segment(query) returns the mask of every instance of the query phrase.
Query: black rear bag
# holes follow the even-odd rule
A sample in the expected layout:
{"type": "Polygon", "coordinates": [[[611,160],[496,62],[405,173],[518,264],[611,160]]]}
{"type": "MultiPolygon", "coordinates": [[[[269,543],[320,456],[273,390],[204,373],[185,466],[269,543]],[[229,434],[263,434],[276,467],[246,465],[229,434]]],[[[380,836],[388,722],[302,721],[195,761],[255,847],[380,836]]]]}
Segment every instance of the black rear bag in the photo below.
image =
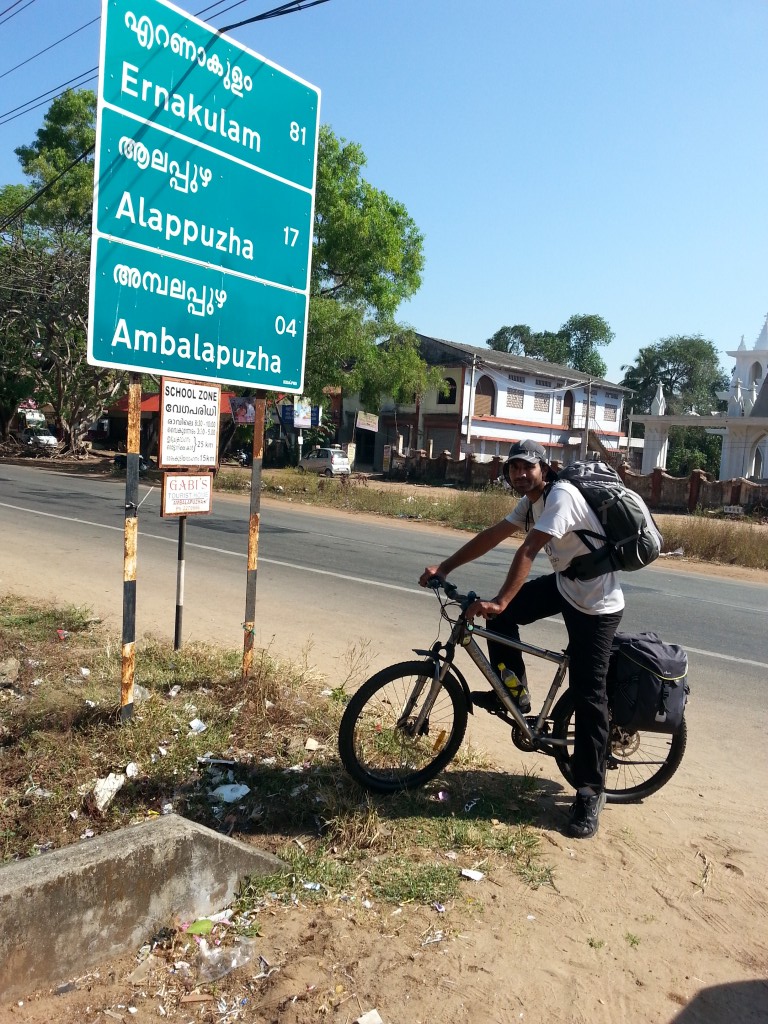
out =
{"type": "Polygon", "coordinates": [[[687,679],[687,656],[682,647],[662,641],[654,632],[631,634],[617,633],[614,638],[607,682],[609,703],[613,723],[629,732],[644,731],[675,733],[680,729],[689,690],[687,679]]]}

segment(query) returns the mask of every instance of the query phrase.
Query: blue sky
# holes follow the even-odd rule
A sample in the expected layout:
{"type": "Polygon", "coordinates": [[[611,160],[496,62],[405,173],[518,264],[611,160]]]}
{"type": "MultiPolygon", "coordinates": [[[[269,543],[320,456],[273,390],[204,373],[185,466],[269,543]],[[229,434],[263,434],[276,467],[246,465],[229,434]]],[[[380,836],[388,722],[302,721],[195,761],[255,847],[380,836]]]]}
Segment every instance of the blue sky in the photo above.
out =
{"type": "MultiPolygon", "coordinates": [[[[367,180],[404,203],[425,237],[426,266],[420,292],[399,310],[399,318],[423,333],[479,346],[503,324],[527,323],[535,330],[556,329],[573,313],[600,313],[617,335],[602,353],[613,381],[642,346],[677,333],[701,333],[723,351],[737,347],[742,334],[751,348],[768,311],[768,211],[766,178],[768,166],[768,2],[762,0],[423,0],[331,0],[315,8],[233,31],[234,38],[321,88],[322,118],[337,134],[361,144],[368,158],[367,180]]],[[[17,16],[0,18],[0,184],[24,180],[12,149],[32,141],[49,103],[10,121],[5,112],[98,64],[98,23],[16,71],[2,73],[101,14],[97,0],[21,0],[17,16]]],[[[277,5],[277,0],[248,0],[216,17],[235,0],[222,0],[207,17],[218,28],[277,5]]],[[[180,3],[195,14],[210,3],[180,3]]]]}

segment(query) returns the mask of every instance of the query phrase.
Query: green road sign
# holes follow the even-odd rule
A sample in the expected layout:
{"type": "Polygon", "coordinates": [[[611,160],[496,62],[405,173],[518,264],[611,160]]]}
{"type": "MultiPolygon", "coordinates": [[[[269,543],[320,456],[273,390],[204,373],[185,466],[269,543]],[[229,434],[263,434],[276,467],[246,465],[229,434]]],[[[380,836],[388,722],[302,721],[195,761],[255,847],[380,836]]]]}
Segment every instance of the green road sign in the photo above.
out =
{"type": "Polygon", "coordinates": [[[303,383],[319,109],[318,90],[163,0],[104,0],[95,188],[88,358],[92,364],[301,393],[303,383]]]}
{"type": "Polygon", "coordinates": [[[302,377],[308,298],[304,293],[271,287],[234,274],[101,238],[96,241],[93,275],[99,300],[92,312],[93,342],[97,365],[211,381],[245,383],[298,393],[302,377]]]}

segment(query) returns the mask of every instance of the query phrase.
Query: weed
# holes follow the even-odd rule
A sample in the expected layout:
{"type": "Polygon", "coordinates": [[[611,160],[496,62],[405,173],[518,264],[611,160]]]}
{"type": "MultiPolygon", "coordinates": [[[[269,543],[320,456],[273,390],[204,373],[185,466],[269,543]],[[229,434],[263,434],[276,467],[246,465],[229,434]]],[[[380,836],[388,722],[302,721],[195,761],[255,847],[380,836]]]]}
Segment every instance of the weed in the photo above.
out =
{"type": "MultiPolygon", "coordinates": [[[[0,730],[3,772],[0,776],[0,857],[6,862],[77,841],[86,829],[102,833],[154,816],[168,807],[215,830],[242,837],[257,835],[262,846],[280,854],[286,865],[285,874],[250,880],[241,893],[242,901],[368,897],[384,901],[445,900],[460,893],[460,867],[442,857],[449,847],[467,864],[482,862],[514,871],[533,886],[551,881],[550,870],[540,859],[538,835],[531,827],[537,782],[532,775],[515,779],[497,771],[479,749],[466,747],[440,779],[422,790],[379,797],[363,793],[342,770],[335,748],[346,692],[343,685],[322,692],[304,661],[280,662],[268,649],[259,652],[248,680],[240,679],[240,654],[200,643],[173,652],[170,644],[149,636],[138,645],[145,695],[136,702],[131,722],[119,724],[121,645],[82,610],[30,607],[14,597],[0,600],[0,659],[16,651],[22,664],[12,699],[0,690],[0,730]],[[96,813],[88,796],[97,777],[124,773],[129,762],[139,766],[102,814],[96,813]],[[216,795],[220,786],[242,784],[244,794],[233,804],[216,795]],[[194,717],[207,725],[202,735],[189,728],[194,717]],[[59,639],[60,622],[67,626],[67,638],[59,639]],[[92,669],[86,679],[78,671],[85,664],[92,669]]],[[[351,646],[344,681],[366,669],[367,644],[351,646]]]]}
{"type": "Polygon", "coordinates": [[[605,944],[604,940],[591,937],[587,940],[589,946],[593,949],[598,950],[603,948],[605,944]]]}
{"type": "Polygon", "coordinates": [[[636,935],[632,933],[628,932],[623,936],[631,948],[637,948],[640,943],[640,938],[636,935]]]}

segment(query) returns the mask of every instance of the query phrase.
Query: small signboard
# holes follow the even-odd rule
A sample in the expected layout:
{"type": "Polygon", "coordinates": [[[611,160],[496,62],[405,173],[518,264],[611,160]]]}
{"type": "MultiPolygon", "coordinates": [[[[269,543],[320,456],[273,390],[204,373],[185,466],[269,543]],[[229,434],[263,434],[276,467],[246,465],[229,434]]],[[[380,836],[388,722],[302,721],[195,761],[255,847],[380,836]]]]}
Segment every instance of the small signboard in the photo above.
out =
{"type": "Polygon", "coordinates": [[[377,415],[368,413],[358,410],[356,422],[356,429],[361,429],[374,432],[378,432],[379,417],[377,415]]]}
{"type": "Polygon", "coordinates": [[[312,426],[312,407],[310,401],[302,397],[296,397],[294,400],[294,413],[293,424],[295,428],[307,428],[312,426]]]}
{"type": "Polygon", "coordinates": [[[159,468],[200,468],[213,467],[218,464],[218,443],[221,397],[221,386],[214,384],[205,384],[163,377],[161,381],[160,410],[159,468]]]}
{"type": "Polygon", "coordinates": [[[185,473],[165,472],[163,476],[163,485],[161,505],[161,517],[175,517],[207,514],[212,511],[213,473],[185,473]]]}
{"type": "Polygon", "coordinates": [[[233,422],[239,425],[253,425],[255,422],[255,400],[250,397],[230,397],[230,406],[233,422]]]}

